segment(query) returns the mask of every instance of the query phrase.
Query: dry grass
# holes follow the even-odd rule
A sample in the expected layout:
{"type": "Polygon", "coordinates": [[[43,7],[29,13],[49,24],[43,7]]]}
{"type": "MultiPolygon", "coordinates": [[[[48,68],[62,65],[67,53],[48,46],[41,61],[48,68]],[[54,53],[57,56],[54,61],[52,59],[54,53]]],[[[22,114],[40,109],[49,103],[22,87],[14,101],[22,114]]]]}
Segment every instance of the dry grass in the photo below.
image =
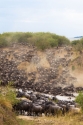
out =
{"type": "Polygon", "coordinates": [[[9,100],[7,100],[4,98],[0,98],[0,105],[4,108],[8,108],[12,109],[12,106],[9,100]]]}
{"type": "Polygon", "coordinates": [[[26,120],[20,119],[18,120],[19,124],[20,125],[37,125],[35,121],[31,120],[26,120]]]}
{"type": "Polygon", "coordinates": [[[40,123],[42,125],[83,125],[83,121],[82,118],[77,115],[75,116],[70,115],[68,116],[68,115],[63,117],[61,116],[57,117],[59,118],[55,117],[47,117],[43,118],[43,116],[41,119],[37,119],[39,120],[38,123],[40,123]]]}
{"type": "Polygon", "coordinates": [[[6,87],[0,87],[0,125],[19,125],[18,120],[17,122],[16,116],[14,112],[12,112],[12,102],[13,102],[17,99],[14,98],[15,96],[13,92],[15,91],[12,89],[11,90],[9,86],[6,87]]]}
{"type": "Polygon", "coordinates": [[[21,125],[18,123],[18,119],[17,121],[14,111],[13,113],[11,107],[10,109],[11,106],[7,100],[7,103],[5,99],[4,102],[2,99],[2,103],[0,100],[1,105],[0,103],[0,125],[12,125],[10,124],[15,125],[21,125]]]}
{"type": "Polygon", "coordinates": [[[29,125],[30,124],[31,125],[30,123],[34,123],[32,125],[79,125],[83,125],[83,115],[81,114],[72,115],[74,114],[69,114],[65,116],[54,117],[52,116],[48,117],[44,116],[42,117],[38,117],[30,118],[30,120],[28,116],[27,115],[25,119],[23,116],[23,120],[27,122],[26,123],[25,125],[29,125]]]}
{"type": "MultiPolygon", "coordinates": [[[[8,108],[6,103],[6,107],[2,107],[4,106],[0,105],[0,125],[20,125],[17,119],[16,118],[15,113],[14,115],[14,111],[13,113],[11,109],[9,109],[9,106],[8,108]]],[[[0,103],[1,103],[1,102],[0,101],[0,103]]]]}

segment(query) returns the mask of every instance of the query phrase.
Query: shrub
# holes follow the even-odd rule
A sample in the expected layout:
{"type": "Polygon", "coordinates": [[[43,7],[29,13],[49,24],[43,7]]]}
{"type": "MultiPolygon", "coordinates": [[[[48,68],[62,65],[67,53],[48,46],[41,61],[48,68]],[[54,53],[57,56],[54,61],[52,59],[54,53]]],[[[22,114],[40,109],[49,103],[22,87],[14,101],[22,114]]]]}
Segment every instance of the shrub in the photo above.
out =
{"type": "Polygon", "coordinates": [[[0,47],[4,47],[8,46],[8,43],[5,38],[1,35],[0,36],[0,47]]]}
{"type": "Polygon", "coordinates": [[[75,50],[80,52],[81,53],[82,53],[83,45],[83,38],[79,40],[76,40],[72,41],[71,45],[75,48],[75,50]]]}
{"type": "Polygon", "coordinates": [[[16,99],[16,93],[13,88],[9,87],[11,86],[5,86],[7,87],[2,88],[4,87],[0,87],[0,105],[1,105],[6,108],[6,107],[11,109],[13,107],[11,106],[15,104],[19,101],[16,99]]]}
{"type": "Polygon", "coordinates": [[[82,110],[83,112],[83,92],[79,92],[79,95],[77,96],[75,101],[78,103],[82,110]]]}
{"type": "Polygon", "coordinates": [[[23,32],[8,32],[10,33],[6,33],[0,34],[0,47],[4,47],[11,44],[12,43],[29,43],[36,46],[38,49],[45,50],[47,48],[58,46],[67,45],[71,44],[70,43],[70,42],[66,37],[57,35],[52,33],[46,32],[48,33],[40,32],[35,33],[25,32],[27,33],[23,32]]]}
{"type": "Polygon", "coordinates": [[[75,66],[72,66],[72,70],[75,70],[75,66]]]}

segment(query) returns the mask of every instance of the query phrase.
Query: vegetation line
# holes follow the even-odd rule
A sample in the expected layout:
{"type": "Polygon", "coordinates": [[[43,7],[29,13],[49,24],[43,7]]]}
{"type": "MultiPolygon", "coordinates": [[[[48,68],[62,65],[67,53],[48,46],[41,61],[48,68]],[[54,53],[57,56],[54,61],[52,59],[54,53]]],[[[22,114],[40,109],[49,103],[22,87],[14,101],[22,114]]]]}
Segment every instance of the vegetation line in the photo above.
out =
{"type": "Polygon", "coordinates": [[[48,33],[40,32],[35,33],[27,32],[26,33],[20,32],[8,32],[10,33],[6,33],[0,34],[0,47],[5,47],[11,45],[13,43],[20,43],[27,44],[31,44],[37,47],[38,49],[43,50],[47,49],[47,48],[59,46],[65,45],[69,45],[70,43],[70,42],[66,37],[57,35],[52,33],[46,32],[48,33]]]}

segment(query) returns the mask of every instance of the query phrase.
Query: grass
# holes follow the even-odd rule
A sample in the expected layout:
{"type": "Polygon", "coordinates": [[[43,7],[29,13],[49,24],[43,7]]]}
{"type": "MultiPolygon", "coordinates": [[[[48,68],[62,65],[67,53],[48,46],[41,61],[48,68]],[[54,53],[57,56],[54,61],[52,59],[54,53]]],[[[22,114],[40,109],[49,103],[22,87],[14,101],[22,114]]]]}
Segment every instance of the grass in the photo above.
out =
{"type": "Polygon", "coordinates": [[[30,120],[26,120],[20,119],[18,121],[20,125],[37,125],[35,121],[30,120]]]}
{"type": "Polygon", "coordinates": [[[77,115],[68,114],[65,116],[59,116],[58,118],[56,117],[51,116],[47,117],[46,116],[38,117],[34,118],[29,120],[28,116],[27,115],[27,119],[16,119],[14,114],[12,113],[11,112],[11,111],[6,110],[6,111],[0,107],[0,125],[12,125],[10,124],[15,125],[83,125],[83,114],[75,114],[77,115]],[[3,111],[2,115],[3,113],[2,119],[3,117],[3,121],[2,123],[1,116],[1,110],[3,110],[3,111]]]}
{"type": "Polygon", "coordinates": [[[6,107],[6,109],[4,106],[3,108],[1,104],[0,107],[0,125],[20,125],[18,122],[18,120],[16,120],[16,116],[14,112],[13,113],[11,109],[10,111],[10,109],[6,107]]]}
{"type": "Polygon", "coordinates": [[[83,114],[79,113],[80,114],[70,114],[72,113],[65,115],[66,116],[52,117],[54,116],[46,117],[47,116],[33,118],[33,120],[31,119],[30,121],[28,117],[27,120],[21,119],[18,120],[20,124],[21,125],[83,125],[83,114]]]}
{"type": "Polygon", "coordinates": [[[8,86],[4,87],[0,87],[0,125],[20,125],[17,120],[16,117],[15,113],[12,111],[12,104],[16,102],[16,96],[14,90],[12,89],[8,86]]]}

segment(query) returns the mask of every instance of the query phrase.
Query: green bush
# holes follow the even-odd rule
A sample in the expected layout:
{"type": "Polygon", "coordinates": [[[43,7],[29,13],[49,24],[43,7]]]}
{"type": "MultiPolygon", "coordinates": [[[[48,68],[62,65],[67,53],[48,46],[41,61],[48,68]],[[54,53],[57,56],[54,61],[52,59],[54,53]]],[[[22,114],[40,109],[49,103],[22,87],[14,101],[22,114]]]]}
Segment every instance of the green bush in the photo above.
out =
{"type": "Polygon", "coordinates": [[[79,92],[79,95],[77,96],[75,101],[78,103],[82,110],[83,112],[83,92],[79,92]]]}
{"type": "Polygon", "coordinates": [[[73,40],[71,44],[73,45],[77,45],[78,44],[80,40],[74,40],[74,42],[73,40]]]}
{"type": "Polygon", "coordinates": [[[80,52],[81,53],[82,53],[83,45],[83,38],[79,40],[75,40],[71,42],[71,44],[75,49],[75,50],[80,52]]]}
{"type": "Polygon", "coordinates": [[[6,38],[1,35],[0,36],[0,47],[4,47],[8,46],[8,42],[7,42],[6,38]]]}
{"type": "Polygon", "coordinates": [[[70,42],[66,37],[57,35],[52,33],[46,32],[48,33],[41,32],[33,33],[29,32],[23,33],[25,32],[8,32],[10,33],[6,33],[0,34],[0,47],[4,47],[13,43],[29,43],[36,46],[38,49],[45,50],[46,48],[57,47],[55,46],[69,45],[70,43],[70,42]]]}
{"type": "Polygon", "coordinates": [[[12,105],[16,104],[18,101],[16,98],[16,94],[15,90],[8,85],[9,86],[1,87],[0,88],[0,103],[3,107],[12,108],[12,105]]]}

